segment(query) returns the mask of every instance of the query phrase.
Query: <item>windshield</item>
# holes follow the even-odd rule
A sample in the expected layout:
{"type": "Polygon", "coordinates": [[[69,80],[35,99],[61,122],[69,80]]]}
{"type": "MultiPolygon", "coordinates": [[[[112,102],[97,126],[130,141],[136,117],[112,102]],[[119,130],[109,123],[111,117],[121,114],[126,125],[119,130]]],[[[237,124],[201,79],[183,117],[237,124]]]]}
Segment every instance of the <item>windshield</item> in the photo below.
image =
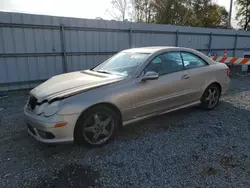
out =
{"type": "Polygon", "coordinates": [[[115,74],[123,76],[129,76],[133,74],[139,66],[142,62],[143,63],[150,54],[148,53],[140,53],[124,52],[120,52],[104,62],[99,65],[93,69],[92,70],[94,71],[101,72],[109,74],[115,74]]]}

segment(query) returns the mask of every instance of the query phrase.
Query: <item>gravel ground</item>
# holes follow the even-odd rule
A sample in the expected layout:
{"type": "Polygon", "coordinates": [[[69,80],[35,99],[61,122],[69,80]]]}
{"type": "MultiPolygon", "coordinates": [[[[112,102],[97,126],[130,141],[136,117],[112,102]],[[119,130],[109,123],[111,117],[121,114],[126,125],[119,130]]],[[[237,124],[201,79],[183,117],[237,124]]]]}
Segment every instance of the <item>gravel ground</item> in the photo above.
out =
{"type": "Polygon", "coordinates": [[[26,130],[22,108],[27,98],[27,91],[0,93],[0,96],[7,95],[7,97],[0,99],[0,187],[33,187],[37,188],[52,187],[127,187],[221,187],[250,187],[250,76],[233,76],[229,91],[222,98],[220,105],[213,111],[204,111],[198,108],[191,108],[153,118],[124,128],[114,140],[104,147],[100,148],[90,149],[73,145],[59,145],[49,146],[39,143],[28,135],[26,130]]]}

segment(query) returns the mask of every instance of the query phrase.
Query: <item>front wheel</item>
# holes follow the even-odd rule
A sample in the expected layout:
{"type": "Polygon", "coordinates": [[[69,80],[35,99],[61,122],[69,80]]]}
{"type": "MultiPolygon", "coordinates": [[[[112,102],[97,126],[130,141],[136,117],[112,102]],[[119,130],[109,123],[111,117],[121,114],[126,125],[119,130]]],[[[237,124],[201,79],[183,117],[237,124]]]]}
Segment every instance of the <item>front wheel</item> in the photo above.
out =
{"type": "Polygon", "coordinates": [[[201,101],[201,106],[205,109],[210,110],[214,109],[217,104],[218,104],[220,97],[221,93],[220,92],[220,88],[215,84],[213,84],[209,86],[205,91],[202,96],[201,101]]]}
{"type": "Polygon", "coordinates": [[[105,106],[98,106],[91,108],[81,115],[78,121],[77,121],[75,133],[75,139],[77,143],[83,143],[88,146],[100,146],[104,145],[109,142],[116,132],[118,128],[120,122],[117,115],[114,111],[109,108],[105,106]]]}

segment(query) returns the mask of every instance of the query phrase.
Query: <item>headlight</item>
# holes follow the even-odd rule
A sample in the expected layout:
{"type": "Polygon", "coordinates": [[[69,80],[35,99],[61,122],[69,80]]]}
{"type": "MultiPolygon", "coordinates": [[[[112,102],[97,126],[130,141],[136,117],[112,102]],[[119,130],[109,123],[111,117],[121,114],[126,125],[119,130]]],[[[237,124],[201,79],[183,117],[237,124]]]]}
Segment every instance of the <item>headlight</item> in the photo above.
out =
{"type": "Polygon", "coordinates": [[[44,114],[44,116],[48,117],[53,115],[58,112],[59,108],[59,105],[60,101],[56,101],[52,103],[47,106],[47,108],[45,108],[43,112],[44,114]]]}
{"type": "Polygon", "coordinates": [[[37,114],[39,115],[43,113],[45,108],[49,105],[46,101],[45,103],[44,103],[35,109],[37,114]]]}

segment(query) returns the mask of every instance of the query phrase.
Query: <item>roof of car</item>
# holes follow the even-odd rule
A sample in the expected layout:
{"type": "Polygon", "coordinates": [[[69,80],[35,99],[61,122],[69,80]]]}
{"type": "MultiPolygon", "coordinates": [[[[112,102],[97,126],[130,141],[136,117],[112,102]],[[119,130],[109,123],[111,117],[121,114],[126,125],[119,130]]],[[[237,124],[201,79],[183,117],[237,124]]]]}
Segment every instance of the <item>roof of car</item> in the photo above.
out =
{"type": "Polygon", "coordinates": [[[143,47],[133,48],[125,50],[123,50],[123,52],[140,53],[147,53],[151,54],[164,52],[166,50],[170,50],[185,51],[197,55],[210,64],[214,63],[214,61],[209,57],[204,54],[203,53],[191,48],[182,47],[170,46],[151,46],[149,47],[143,47]]]}
{"type": "Polygon", "coordinates": [[[153,53],[158,51],[173,48],[171,49],[175,48],[179,48],[181,47],[169,46],[153,46],[149,47],[145,47],[133,48],[125,50],[123,51],[126,52],[136,52],[140,53],[138,52],[143,53],[153,53]]]}

